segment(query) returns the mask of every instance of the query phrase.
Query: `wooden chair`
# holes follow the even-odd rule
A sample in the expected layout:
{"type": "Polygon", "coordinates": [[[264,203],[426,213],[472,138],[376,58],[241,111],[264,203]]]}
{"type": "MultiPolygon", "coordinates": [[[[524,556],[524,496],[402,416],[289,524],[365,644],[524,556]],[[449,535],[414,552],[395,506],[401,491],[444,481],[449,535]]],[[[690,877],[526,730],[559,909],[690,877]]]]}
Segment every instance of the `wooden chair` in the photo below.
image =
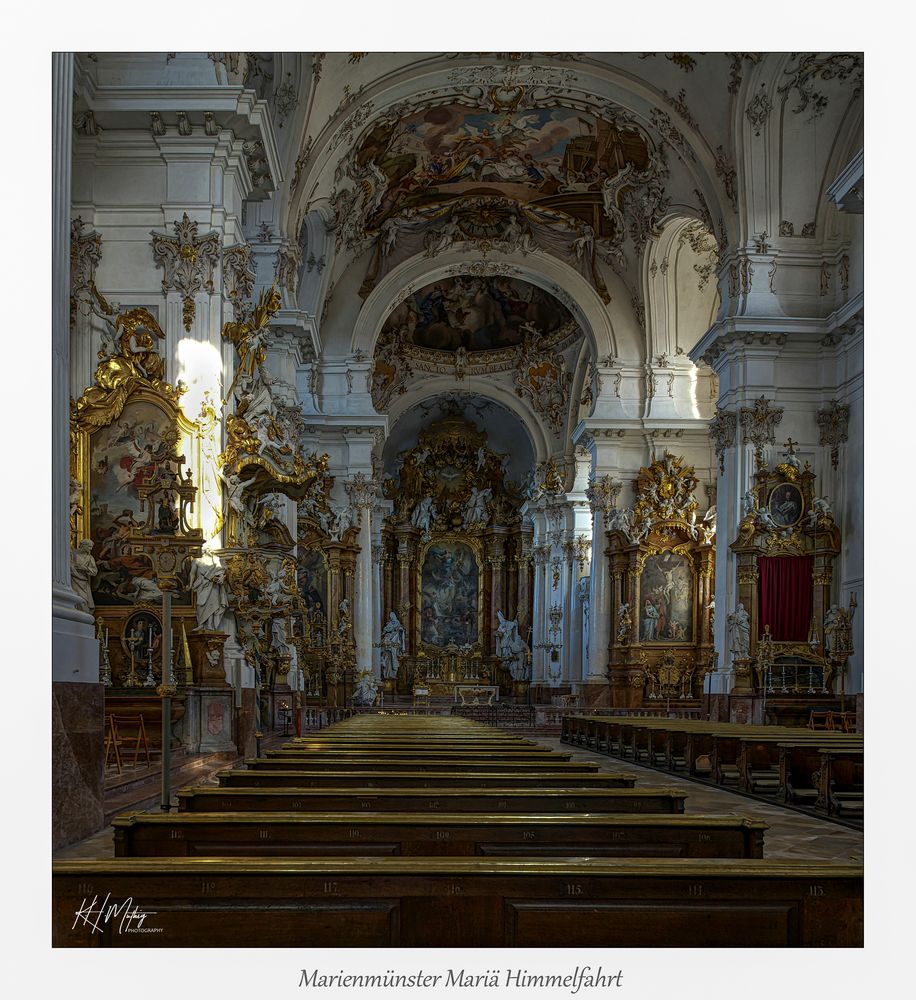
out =
{"type": "Polygon", "coordinates": [[[827,711],[816,711],[812,710],[809,717],[808,728],[814,730],[832,730],[834,727],[832,717],[834,713],[827,711]]]}
{"type": "Polygon", "coordinates": [[[111,727],[119,745],[133,751],[133,765],[136,766],[141,752],[145,755],[145,760],[148,767],[152,764],[148,740],[146,735],[143,715],[139,713],[135,715],[109,715],[111,727]]]}
{"type": "Polygon", "coordinates": [[[107,717],[107,722],[104,741],[105,759],[105,768],[108,768],[111,756],[114,755],[114,763],[117,768],[118,774],[122,774],[122,765],[120,751],[121,740],[118,735],[117,728],[113,716],[109,714],[107,717]]]}

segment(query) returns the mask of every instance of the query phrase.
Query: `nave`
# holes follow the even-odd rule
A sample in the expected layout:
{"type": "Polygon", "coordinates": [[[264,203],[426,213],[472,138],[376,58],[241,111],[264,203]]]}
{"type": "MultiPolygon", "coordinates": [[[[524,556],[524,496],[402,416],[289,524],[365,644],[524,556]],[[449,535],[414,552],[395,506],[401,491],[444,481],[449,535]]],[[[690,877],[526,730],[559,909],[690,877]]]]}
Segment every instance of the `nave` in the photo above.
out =
{"type": "Polygon", "coordinates": [[[58,945],[260,946],[471,946],[841,946],[862,943],[862,835],[856,831],[637,765],[548,739],[534,741],[456,717],[364,714],[288,742],[194,787],[178,790],[176,812],[124,812],[107,831],[57,854],[54,866],[54,934],[58,945]],[[88,897],[120,899],[125,892],[141,900],[162,932],[124,936],[107,925],[98,936],[73,916],[88,897]]]}

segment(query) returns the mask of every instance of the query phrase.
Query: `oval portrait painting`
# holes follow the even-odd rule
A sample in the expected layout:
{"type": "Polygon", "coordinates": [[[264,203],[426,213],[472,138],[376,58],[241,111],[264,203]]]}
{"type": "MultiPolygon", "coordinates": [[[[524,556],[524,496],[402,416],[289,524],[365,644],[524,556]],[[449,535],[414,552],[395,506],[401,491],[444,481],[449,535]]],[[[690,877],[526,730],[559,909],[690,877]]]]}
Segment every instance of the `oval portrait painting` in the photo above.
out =
{"type": "Polygon", "coordinates": [[[795,524],[800,520],[803,513],[804,505],[802,494],[796,485],[789,483],[782,483],[774,488],[770,495],[768,506],[770,514],[774,522],[778,525],[787,527],[795,524]]]}

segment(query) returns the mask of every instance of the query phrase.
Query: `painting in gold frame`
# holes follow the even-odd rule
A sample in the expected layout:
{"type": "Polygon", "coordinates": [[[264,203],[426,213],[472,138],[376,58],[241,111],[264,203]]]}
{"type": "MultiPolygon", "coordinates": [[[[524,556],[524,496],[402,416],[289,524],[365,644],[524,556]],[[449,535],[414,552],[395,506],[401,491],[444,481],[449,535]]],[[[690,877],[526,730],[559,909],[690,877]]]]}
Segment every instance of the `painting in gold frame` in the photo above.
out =
{"type": "Polygon", "coordinates": [[[667,550],[647,556],[639,580],[639,634],[641,642],[692,642],[694,633],[694,573],[691,559],[686,555],[667,550]]]}

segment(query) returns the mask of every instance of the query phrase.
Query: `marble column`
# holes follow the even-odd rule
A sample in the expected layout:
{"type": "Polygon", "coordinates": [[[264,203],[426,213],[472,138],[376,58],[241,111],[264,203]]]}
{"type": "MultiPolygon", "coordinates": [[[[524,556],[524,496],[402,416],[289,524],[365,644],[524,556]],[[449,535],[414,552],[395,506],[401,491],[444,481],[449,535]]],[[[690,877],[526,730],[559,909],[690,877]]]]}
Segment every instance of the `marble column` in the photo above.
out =
{"type": "Polygon", "coordinates": [[[357,560],[356,611],[356,651],[358,672],[372,669],[372,643],[373,575],[371,532],[371,507],[365,506],[360,510],[359,554],[357,560]]]}
{"type": "Polygon", "coordinates": [[[70,331],[69,327],[70,195],[72,126],[73,53],[53,53],[52,62],[52,560],[52,847],[56,848],[90,835],[104,825],[102,791],[104,767],[104,689],[99,683],[99,654],[92,615],[81,609],[70,581],[69,461],[69,415],[70,331]]]}
{"type": "Polygon", "coordinates": [[[605,520],[603,510],[594,509],[593,539],[590,588],[590,606],[589,665],[586,683],[606,683],[606,672],[608,664],[608,647],[610,635],[611,597],[608,563],[604,553],[605,543],[605,520]]]}

